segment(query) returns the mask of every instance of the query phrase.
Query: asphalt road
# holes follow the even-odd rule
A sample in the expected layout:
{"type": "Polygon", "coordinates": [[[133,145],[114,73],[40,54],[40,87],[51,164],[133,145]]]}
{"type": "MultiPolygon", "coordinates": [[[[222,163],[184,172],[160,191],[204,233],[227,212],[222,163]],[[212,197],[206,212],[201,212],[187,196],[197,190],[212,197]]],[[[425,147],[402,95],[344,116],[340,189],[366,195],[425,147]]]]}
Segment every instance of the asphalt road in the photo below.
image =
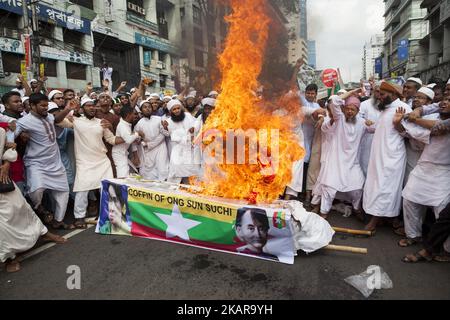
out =
{"type": "MultiPolygon", "coordinates": [[[[0,299],[173,299],[180,300],[191,299],[200,300],[215,299],[219,300],[310,299],[365,299],[357,290],[344,282],[344,278],[363,272],[371,265],[379,265],[387,272],[394,284],[393,290],[376,290],[369,299],[379,300],[402,299],[450,299],[450,265],[436,263],[409,265],[401,262],[401,258],[407,253],[414,252],[418,248],[403,249],[397,246],[398,237],[394,235],[391,228],[381,228],[374,238],[362,238],[344,235],[336,235],[333,244],[368,247],[369,255],[360,255],[322,250],[309,256],[299,255],[292,266],[167,243],[135,238],[97,235],[92,228],[70,238],[68,244],[52,247],[24,261],[20,273],[9,274],[0,269],[0,299]],[[77,265],[81,271],[81,290],[71,290],[67,289],[67,267],[77,265]]],[[[352,218],[346,219],[335,213],[331,219],[333,226],[361,228],[361,224],[352,218]]]]}

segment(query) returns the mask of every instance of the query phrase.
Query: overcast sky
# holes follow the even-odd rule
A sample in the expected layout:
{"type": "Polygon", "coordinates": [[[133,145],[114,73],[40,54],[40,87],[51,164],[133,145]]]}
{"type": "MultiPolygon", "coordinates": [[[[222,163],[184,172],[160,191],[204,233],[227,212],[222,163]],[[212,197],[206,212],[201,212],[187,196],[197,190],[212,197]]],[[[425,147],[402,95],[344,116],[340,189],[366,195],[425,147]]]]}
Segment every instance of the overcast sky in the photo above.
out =
{"type": "Polygon", "coordinates": [[[365,42],[370,40],[371,35],[379,33],[383,33],[384,21],[384,0],[308,0],[308,35],[311,40],[316,40],[317,56],[317,69],[334,68],[340,68],[344,82],[353,81],[359,82],[362,72],[362,65],[363,49],[365,42]]]}

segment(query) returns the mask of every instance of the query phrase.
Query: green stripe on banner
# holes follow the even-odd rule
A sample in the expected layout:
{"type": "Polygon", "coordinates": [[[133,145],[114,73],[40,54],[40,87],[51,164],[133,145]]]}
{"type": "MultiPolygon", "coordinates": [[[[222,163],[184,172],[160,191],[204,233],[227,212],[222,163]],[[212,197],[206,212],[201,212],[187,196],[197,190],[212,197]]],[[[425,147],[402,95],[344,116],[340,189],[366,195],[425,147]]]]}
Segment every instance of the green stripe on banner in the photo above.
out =
{"type": "MultiPolygon", "coordinates": [[[[235,236],[236,236],[233,224],[226,223],[194,215],[182,213],[183,218],[201,222],[201,224],[189,230],[189,236],[192,240],[196,240],[200,241],[226,245],[233,245],[235,236]]],[[[167,226],[155,213],[167,215],[171,215],[173,211],[149,206],[135,202],[129,202],[129,206],[131,214],[131,220],[135,223],[151,228],[166,231],[167,226]]]]}

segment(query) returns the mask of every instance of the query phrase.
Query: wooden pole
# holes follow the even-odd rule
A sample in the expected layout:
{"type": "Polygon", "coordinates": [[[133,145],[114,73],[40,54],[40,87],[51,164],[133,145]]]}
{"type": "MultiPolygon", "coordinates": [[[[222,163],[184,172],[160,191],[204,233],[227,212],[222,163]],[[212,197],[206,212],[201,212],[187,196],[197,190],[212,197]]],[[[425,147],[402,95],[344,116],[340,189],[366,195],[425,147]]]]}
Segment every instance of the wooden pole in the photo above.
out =
{"type": "Polygon", "coordinates": [[[373,236],[374,234],[374,232],[370,231],[360,230],[356,230],[345,228],[333,227],[333,229],[337,232],[341,233],[345,233],[354,235],[358,235],[373,236]]]}
{"type": "Polygon", "coordinates": [[[361,248],[345,246],[329,245],[324,248],[325,249],[335,251],[347,252],[351,253],[362,254],[367,254],[368,252],[367,248],[361,248]]]}

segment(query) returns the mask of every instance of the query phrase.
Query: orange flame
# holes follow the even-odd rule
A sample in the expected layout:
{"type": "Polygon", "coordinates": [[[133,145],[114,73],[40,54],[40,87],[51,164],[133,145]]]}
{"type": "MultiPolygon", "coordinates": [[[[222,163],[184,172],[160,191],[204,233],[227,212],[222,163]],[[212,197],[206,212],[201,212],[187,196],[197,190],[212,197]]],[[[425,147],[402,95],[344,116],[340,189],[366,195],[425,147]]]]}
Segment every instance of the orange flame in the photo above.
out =
{"type": "MultiPolygon", "coordinates": [[[[226,19],[230,27],[223,52],[219,58],[222,77],[221,92],[215,109],[206,122],[204,132],[215,130],[223,133],[224,137],[227,130],[245,130],[253,129],[257,131],[264,130],[278,130],[279,136],[275,142],[278,152],[278,156],[272,152],[270,134],[267,142],[259,139],[257,144],[259,148],[267,146],[269,159],[265,158],[262,153],[258,151],[257,163],[251,163],[247,158],[244,164],[220,164],[216,166],[206,166],[204,174],[204,182],[192,182],[204,188],[203,194],[239,200],[247,199],[252,203],[272,202],[282,195],[285,188],[292,180],[292,164],[304,157],[304,151],[299,145],[298,137],[294,133],[294,128],[301,118],[299,98],[295,95],[285,96],[277,102],[285,109],[284,115],[275,115],[274,110],[268,107],[269,103],[260,100],[254,93],[259,86],[258,79],[261,72],[269,33],[269,27],[271,20],[268,15],[268,7],[267,0],[231,0],[232,13],[226,19]]],[[[246,154],[250,153],[251,147],[247,140],[245,147],[246,154]]],[[[238,156],[235,151],[234,158],[238,156]]]]}

